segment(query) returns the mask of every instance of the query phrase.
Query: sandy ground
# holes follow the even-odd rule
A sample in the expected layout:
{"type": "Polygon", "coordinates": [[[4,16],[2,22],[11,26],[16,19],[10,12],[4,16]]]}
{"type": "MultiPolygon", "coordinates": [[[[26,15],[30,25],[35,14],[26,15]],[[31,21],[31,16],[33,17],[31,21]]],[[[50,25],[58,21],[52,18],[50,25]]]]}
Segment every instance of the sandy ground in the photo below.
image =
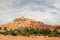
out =
{"type": "Polygon", "coordinates": [[[60,40],[60,37],[49,37],[37,36],[25,37],[27,36],[0,36],[0,40],[60,40]]]}

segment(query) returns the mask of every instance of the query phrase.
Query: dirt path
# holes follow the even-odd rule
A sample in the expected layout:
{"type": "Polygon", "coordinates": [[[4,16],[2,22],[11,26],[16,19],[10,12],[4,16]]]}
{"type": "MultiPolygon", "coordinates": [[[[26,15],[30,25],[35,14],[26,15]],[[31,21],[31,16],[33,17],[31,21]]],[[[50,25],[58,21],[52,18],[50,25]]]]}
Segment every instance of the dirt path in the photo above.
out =
{"type": "Polygon", "coordinates": [[[46,37],[46,38],[42,36],[34,36],[30,37],[20,36],[0,36],[0,40],[60,40],[60,37],[46,37]]]}

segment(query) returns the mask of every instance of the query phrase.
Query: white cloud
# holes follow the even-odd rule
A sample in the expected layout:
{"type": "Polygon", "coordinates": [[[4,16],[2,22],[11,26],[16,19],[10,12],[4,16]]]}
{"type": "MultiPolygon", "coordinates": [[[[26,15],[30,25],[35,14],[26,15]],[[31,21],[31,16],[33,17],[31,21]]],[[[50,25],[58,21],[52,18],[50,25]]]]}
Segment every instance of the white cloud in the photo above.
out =
{"type": "Polygon", "coordinates": [[[60,0],[0,0],[0,20],[1,18],[0,23],[3,23],[11,20],[17,17],[23,16],[36,19],[37,20],[43,21],[43,22],[51,24],[52,23],[60,23],[59,19],[60,20],[59,16],[60,18],[60,8],[59,3],[60,5],[60,0]]]}

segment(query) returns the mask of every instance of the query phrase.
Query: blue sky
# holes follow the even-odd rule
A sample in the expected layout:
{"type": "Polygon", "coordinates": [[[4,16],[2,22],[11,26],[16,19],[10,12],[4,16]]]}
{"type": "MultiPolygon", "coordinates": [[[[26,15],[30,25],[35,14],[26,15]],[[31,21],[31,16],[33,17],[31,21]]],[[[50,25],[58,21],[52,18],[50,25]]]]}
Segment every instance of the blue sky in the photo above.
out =
{"type": "Polygon", "coordinates": [[[15,18],[23,16],[25,17],[32,18],[36,20],[41,21],[48,24],[60,24],[60,0],[0,0],[0,24],[3,24],[13,20],[15,18]]]}

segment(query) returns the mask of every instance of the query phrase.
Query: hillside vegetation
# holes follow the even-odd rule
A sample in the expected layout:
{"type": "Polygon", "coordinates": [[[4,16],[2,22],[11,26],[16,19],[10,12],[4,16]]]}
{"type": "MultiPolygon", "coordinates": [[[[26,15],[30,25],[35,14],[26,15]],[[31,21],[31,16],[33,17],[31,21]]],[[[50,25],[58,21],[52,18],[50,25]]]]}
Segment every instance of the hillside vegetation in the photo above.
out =
{"type": "Polygon", "coordinates": [[[22,18],[17,18],[14,20],[12,21],[14,22],[10,22],[6,24],[0,26],[0,34],[7,35],[11,35],[15,36],[20,35],[29,36],[33,35],[38,36],[36,35],[43,36],[47,36],[51,37],[49,36],[53,37],[52,36],[56,37],[60,37],[60,25],[49,25],[39,21],[34,21],[36,20],[32,19],[21,17],[22,18]]]}

